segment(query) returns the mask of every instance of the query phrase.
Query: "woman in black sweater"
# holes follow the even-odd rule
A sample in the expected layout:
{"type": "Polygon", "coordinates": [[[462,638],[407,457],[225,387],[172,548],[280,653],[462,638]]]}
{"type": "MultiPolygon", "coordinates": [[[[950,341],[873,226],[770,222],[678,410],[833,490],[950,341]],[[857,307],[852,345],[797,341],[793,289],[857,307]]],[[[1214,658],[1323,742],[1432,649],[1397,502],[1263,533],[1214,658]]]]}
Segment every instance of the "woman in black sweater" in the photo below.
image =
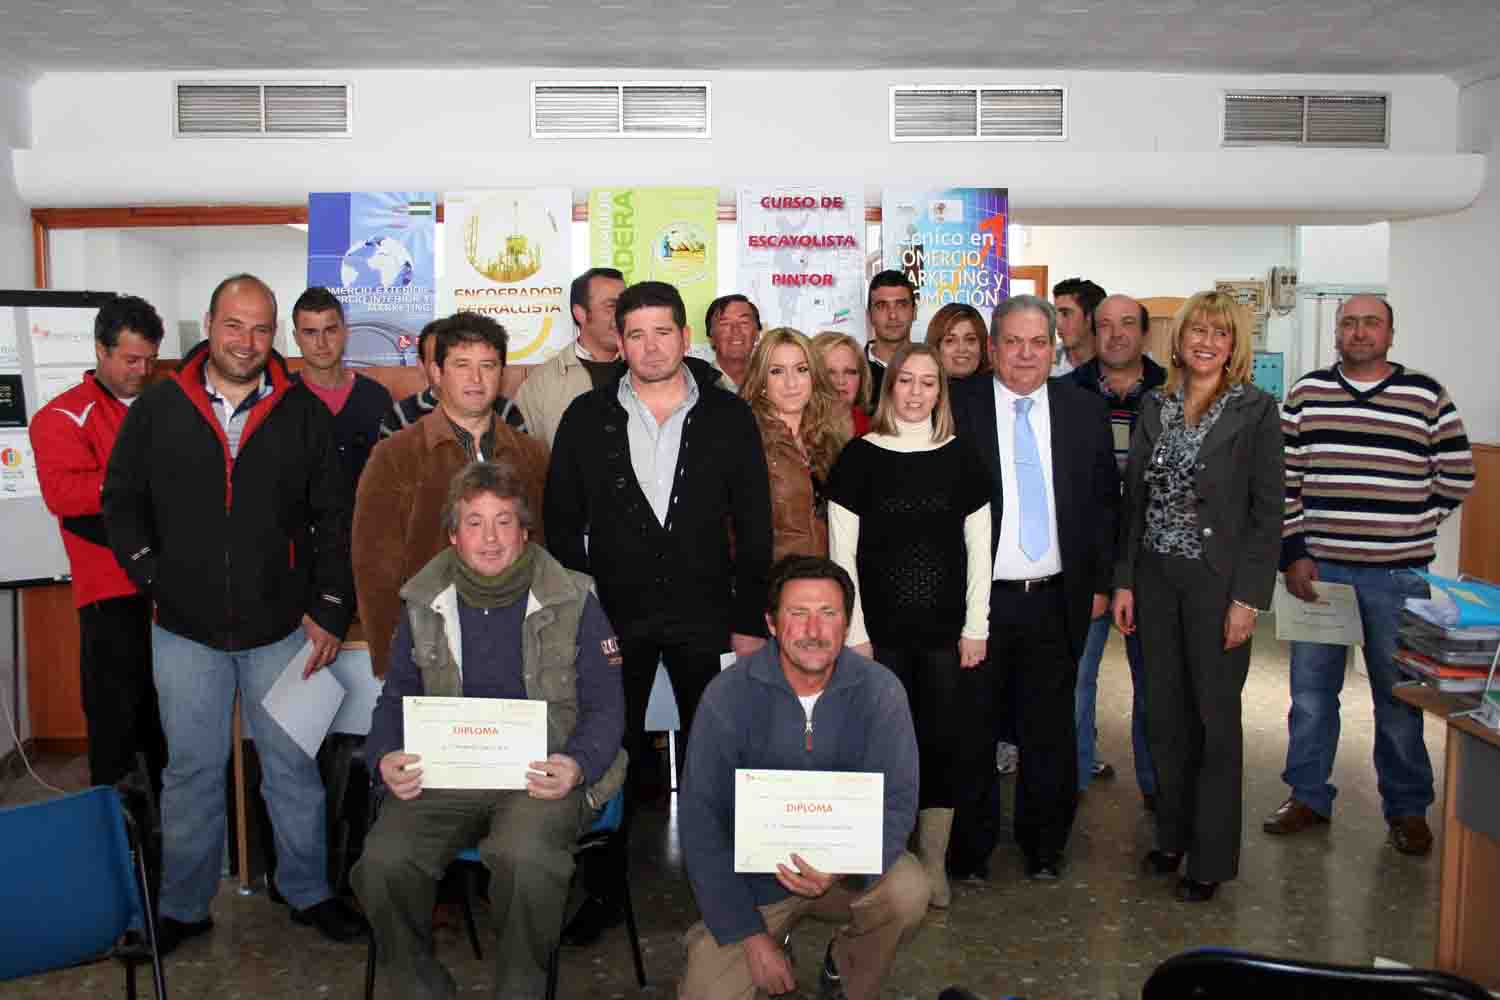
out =
{"type": "Polygon", "coordinates": [[[984,660],[987,646],[991,557],[989,478],[980,458],[966,439],[955,438],[946,378],[934,347],[914,343],[899,351],[890,363],[870,433],[848,444],[833,468],[828,485],[831,556],[857,581],[857,594],[847,644],[893,670],[906,686],[917,733],[920,758],[919,853],[932,885],[932,904],[946,908],[950,897],[944,864],[957,792],[971,782],[988,755],[987,726],[976,714],[978,676],[971,671],[984,660]]]}

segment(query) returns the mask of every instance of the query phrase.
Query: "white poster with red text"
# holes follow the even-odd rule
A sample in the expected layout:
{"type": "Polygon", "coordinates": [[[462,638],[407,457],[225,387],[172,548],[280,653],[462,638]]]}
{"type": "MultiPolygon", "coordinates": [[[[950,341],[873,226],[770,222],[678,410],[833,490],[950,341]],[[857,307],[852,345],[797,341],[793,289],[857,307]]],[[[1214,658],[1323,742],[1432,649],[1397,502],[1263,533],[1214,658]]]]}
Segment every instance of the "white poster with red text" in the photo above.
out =
{"type": "Polygon", "coordinates": [[[748,296],[758,306],[764,329],[787,325],[811,337],[827,329],[850,334],[862,342],[865,338],[864,305],[865,288],[864,251],[866,226],[863,184],[850,184],[839,187],[805,184],[742,186],[738,193],[738,282],[735,290],[748,296]]]}

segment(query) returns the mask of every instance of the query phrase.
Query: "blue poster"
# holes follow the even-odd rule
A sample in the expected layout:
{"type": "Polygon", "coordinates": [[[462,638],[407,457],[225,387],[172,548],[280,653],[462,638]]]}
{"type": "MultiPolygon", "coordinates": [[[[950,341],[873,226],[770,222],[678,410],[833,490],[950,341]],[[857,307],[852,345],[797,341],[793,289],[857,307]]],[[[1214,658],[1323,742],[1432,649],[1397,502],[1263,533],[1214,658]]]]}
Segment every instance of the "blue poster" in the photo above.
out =
{"type": "Polygon", "coordinates": [[[368,193],[315,193],[309,194],[308,285],[328,287],[343,305],[350,334],[344,361],[353,366],[395,366],[417,364],[416,341],[422,327],[435,317],[435,269],[434,256],[436,193],[429,192],[372,192],[368,193]]]}
{"type": "Polygon", "coordinates": [[[922,340],[931,317],[943,305],[953,302],[972,304],[987,320],[995,306],[1009,295],[1009,272],[1006,227],[1008,219],[1008,191],[1004,188],[950,188],[916,189],[886,188],[882,197],[882,267],[904,272],[919,289],[918,315],[914,328],[914,339],[922,340]]]}

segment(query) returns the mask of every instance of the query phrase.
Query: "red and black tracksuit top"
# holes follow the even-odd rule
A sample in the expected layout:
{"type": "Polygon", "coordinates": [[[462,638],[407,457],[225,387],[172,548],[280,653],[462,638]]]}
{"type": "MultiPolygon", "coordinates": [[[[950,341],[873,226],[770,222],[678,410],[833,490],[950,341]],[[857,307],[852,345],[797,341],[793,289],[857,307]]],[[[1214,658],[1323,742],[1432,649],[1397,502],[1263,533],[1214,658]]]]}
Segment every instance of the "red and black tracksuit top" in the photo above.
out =
{"type": "Polygon", "coordinates": [[[175,377],[150,388],[129,408],[108,465],[102,500],[110,545],[129,575],[155,601],[157,625],[196,642],[221,650],[249,649],[280,640],[299,627],[303,613],[336,636],[343,636],[354,613],[349,547],[352,494],[340,464],[331,414],[309,389],[290,380],[284,361],[273,353],[267,368],[273,391],[253,404],[242,432],[237,456],[231,456],[226,435],[209,399],[204,379],[207,343],[189,352],[175,377]]]}
{"type": "Polygon", "coordinates": [[[106,466],[128,408],[88,372],[81,383],[43,406],[32,419],[29,430],[42,494],[48,510],[59,519],[62,540],[69,559],[75,605],[80,608],[99,601],[133,595],[139,592],[108,546],[102,515],[101,492],[105,481],[106,466]]]}

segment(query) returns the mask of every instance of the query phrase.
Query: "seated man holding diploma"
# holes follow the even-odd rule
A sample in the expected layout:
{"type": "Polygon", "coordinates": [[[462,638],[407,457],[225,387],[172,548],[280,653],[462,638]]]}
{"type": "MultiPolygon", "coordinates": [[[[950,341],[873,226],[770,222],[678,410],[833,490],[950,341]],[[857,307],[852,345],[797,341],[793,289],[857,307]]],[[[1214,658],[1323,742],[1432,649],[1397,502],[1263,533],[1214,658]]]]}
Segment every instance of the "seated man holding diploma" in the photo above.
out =
{"type": "Polygon", "coordinates": [[[685,934],[687,965],[678,995],[684,1000],[789,993],[798,986],[782,942],[804,916],[839,923],[822,962],[820,992],[823,997],[875,998],[898,949],[915,932],[927,909],[930,889],[921,865],[904,847],[915,823],[918,785],[917,743],[903,685],[888,669],[844,647],[855,590],[847,573],[828,559],[789,555],[772,568],[767,617],[773,640],[716,677],[706,689],[692,728],[680,797],[680,829],[687,870],[703,919],[685,934]],[[884,775],[879,876],[862,880],[816,869],[795,851],[771,874],[736,873],[736,769],[818,772],[872,772],[884,775]]]}
{"type": "MultiPolygon", "coordinates": [[[[617,640],[585,575],[569,571],[528,539],[529,512],[521,480],[508,465],[476,462],[459,471],[451,483],[443,517],[450,544],[401,588],[404,610],[391,649],[390,664],[366,744],[367,759],[389,793],[353,874],[353,884],[373,929],[391,997],[446,998],[455,990],[450,974],[434,957],[430,922],[440,877],[459,850],[476,845],[491,874],[490,899],[498,936],[496,996],[543,996],[548,959],[556,943],[574,863],[572,849],[578,835],[624,781],[624,700],[617,640]],[[518,699],[546,701],[546,759],[530,761],[525,790],[424,788],[421,756],[405,751],[403,699],[410,696],[518,699]]],[[[486,728],[465,723],[454,727],[469,733],[486,728]]]]}

